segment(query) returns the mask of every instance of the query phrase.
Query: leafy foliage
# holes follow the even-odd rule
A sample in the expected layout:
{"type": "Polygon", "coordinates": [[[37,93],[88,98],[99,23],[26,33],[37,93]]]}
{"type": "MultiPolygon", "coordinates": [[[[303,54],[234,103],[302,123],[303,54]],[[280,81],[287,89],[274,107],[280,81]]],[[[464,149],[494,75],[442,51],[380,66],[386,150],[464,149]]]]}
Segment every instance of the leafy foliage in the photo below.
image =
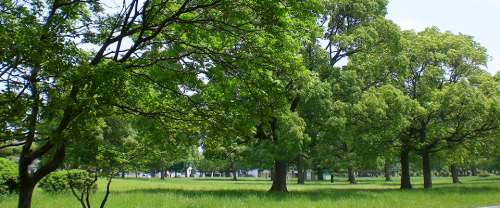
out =
{"type": "MultiPolygon", "coordinates": [[[[95,180],[91,173],[90,173],[85,170],[73,169],[69,170],[66,170],[54,172],[50,174],[42,180],[40,181],[39,186],[42,190],[49,192],[58,193],[68,191],[72,188],[80,190],[86,188],[87,184],[91,184],[95,180]]],[[[96,190],[97,188],[97,184],[94,184],[93,189],[96,190]]]]}
{"type": "Polygon", "coordinates": [[[11,193],[17,189],[18,183],[18,172],[16,163],[10,160],[4,158],[0,158],[0,196],[6,194],[11,193]]]}

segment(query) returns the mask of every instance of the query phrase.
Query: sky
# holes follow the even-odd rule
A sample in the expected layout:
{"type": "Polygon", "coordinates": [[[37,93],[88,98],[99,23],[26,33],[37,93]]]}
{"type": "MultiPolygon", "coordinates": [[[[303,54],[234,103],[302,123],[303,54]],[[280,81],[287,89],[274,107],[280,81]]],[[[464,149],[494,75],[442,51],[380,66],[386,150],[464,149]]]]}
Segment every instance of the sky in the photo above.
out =
{"type": "Polygon", "coordinates": [[[420,31],[427,27],[436,26],[443,31],[450,31],[454,33],[461,33],[473,36],[475,41],[479,42],[482,46],[486,48],[490,57],[486,70],[493,74],[500,71],[500,0],[389,0],[389,4],[387,10],[388,13],[386,17],[399,25],[403,30],[412,29],[420,31]]]}

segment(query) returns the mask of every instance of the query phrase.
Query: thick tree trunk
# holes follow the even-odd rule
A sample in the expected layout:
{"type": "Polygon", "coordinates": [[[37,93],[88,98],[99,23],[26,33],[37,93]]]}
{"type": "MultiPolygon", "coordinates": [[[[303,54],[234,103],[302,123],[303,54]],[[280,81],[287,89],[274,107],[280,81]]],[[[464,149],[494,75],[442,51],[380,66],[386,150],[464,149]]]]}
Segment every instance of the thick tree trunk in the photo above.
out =
{"type": "Polygon", "coordinates": [[[35,184],[30,182],[21,182],[19,192],[18,203],[18,207],[21,208],[29,208],[31,207],[31,203],[34,187],[35,189],[35,184]]]}
{"type": "Polygon", "coordinates": [[[390,164],[387,159],[384,164],[384,173],[385,181],[387,182],[391,181],[391,175],[390,164]]]}
{"type": "Polygon", "coordinates": [[[401,181],[400,188],[403,189],[411,189],[412,187],[410,176],[409,157],[409,151],[407,147],[403,146],[401,150],[400,156],[401,170],[401,181]]]}
{"type": "Polygon", "coordinates": [[[454,164],[453,163],[450,167],[451,177],[452,175],[452,180],[453,184],[455,184],[460,183],[460,182],[458,174],[458,169],[456,165],[454,164]]]}
{"type": "Polygon", "coordinates": [[[357,183],[356,180],[354,173],[352,162],[349,162],[348,167],[348,180],[350,184],[355,184],[357,183]]]}
{"type": "Polygon", "coordinates": [[[269,173],[269,177],[272,182],[274,179],[274,170],[272,169],[270,169],[269,173]]]}
{"type": "Polygon", "coordinates": [[[165,171],[162,167],[160,170],[160,178],[161,180],[165,180],[165,171]]]}
{"type": "Polygon", "coordinates": [[[330,182],[333,183],[334,183],[334,173],[335,172],[331,171],[330,178],[330,182]]]}
{"type": "Polygon", "coordinates": [[[304,167],[303,160],[302,156],[299,156],[297,160],[297,177],[297,184],[305,184],[305,172],[304,167]]]}
{"type": "Polygon", "coordinates": [[[275,160],[274,165],[273,177],[273,181],[272,186],[269,192],[287,192],[286,178],[287,176],[287,166],[286,161],[280,160],[275,160]]]}
{"type": "Polygon", "coordinates": [[[428,189],[432,188],[432,178],[431,167],[430,154],[427,150],[423,150],[422,153],[422,159],[424,184],[424,188],[428,189]]]}
{"type": "Polygon", "coordinates": [[[51,159],[47,163],[43,165],[35,172],[30,174],[29,171],[29,166],[34,159],[34,158],[38,158],[36,154],[45,149],[49,150],[53,147],[50,143],[46,143],[45,145],[36,150],[32,152],[27,148],[23,149],[23,151],[20,158],[18,167],[20,183],[19,187],[18,208],[31,208],[31,201],[34,188],[39,181],[50,173],[56,170],[62,163],[64,159],[65,155],[65,145],[60,145],[56,150],[51,159]]]}

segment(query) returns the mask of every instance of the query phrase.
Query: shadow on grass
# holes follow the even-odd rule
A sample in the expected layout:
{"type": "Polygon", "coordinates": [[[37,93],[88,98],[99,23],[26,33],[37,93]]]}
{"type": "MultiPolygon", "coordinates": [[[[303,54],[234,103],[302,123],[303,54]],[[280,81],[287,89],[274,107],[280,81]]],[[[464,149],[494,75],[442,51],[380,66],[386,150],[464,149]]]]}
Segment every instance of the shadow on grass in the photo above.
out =
{"type": "Polygon", "coordinates": [[[429,190],[426,190],[419,188],[404,191],[396,188],[390,189],[386,189],[382,188],[378,189],[356,188],[336,188],[301,190],[293,190],[287,193],[269,193],[264,190],[254,190],[224,189],[202,190],[172,189],[167,188],[163,189],[159,188],[155,189],[141,189],[125,191],[119,193],[135,193],[158,194],[172,194],[178,196],[189,198],[207,197],[214,198],[228,198],[243,199],[252,197],[256,197],[260,199],[279,201],[288,200],[298,198],[313,200],[327,200],[348,198],[351,199],[359,199],[374,198],[379,196],[379,194],[388,194],[397,193],[401,194],[408,193],[441,194],[458,193],[463,195],[493,192],[500,193],[500,187],[486,186],[474,186],[470,187],[466,186],[439,186],[429,190]]]}

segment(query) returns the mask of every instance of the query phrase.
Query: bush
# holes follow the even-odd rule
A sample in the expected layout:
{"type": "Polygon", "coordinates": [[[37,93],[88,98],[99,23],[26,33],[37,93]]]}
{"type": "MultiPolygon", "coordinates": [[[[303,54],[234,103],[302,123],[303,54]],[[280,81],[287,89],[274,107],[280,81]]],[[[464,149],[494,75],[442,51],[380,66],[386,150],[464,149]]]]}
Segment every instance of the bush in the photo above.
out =
{"type": "MultiPolygon", "coordinates": [[[[82,190],[86,186],[92,183],[94,179],[91,174],[84,170],[75,169],[71,170],[65,170],[51,173],[39,182],[39,187],[45,191],[49,192],[53,192],[55,193],[70,190],[71,186],[72,188],[82,190]]],[[[97,184],[93,183],[92,188],[93,190],[97,189],[97,184]]]]}
{"type": "Polygon", "coordinates": [[[4,158],[0,158],[0,195],[7,195],[5,194],[11,193],[17,189],[18,185],[18,175],[17,164],[14,162],[10,160],[4,158]]]}
{"type": "Polygon", "coordinates": [[[491,174],[487,172],[482,172],[477,175],[480,177],[487,177],[491,176],[491,174]]]}

